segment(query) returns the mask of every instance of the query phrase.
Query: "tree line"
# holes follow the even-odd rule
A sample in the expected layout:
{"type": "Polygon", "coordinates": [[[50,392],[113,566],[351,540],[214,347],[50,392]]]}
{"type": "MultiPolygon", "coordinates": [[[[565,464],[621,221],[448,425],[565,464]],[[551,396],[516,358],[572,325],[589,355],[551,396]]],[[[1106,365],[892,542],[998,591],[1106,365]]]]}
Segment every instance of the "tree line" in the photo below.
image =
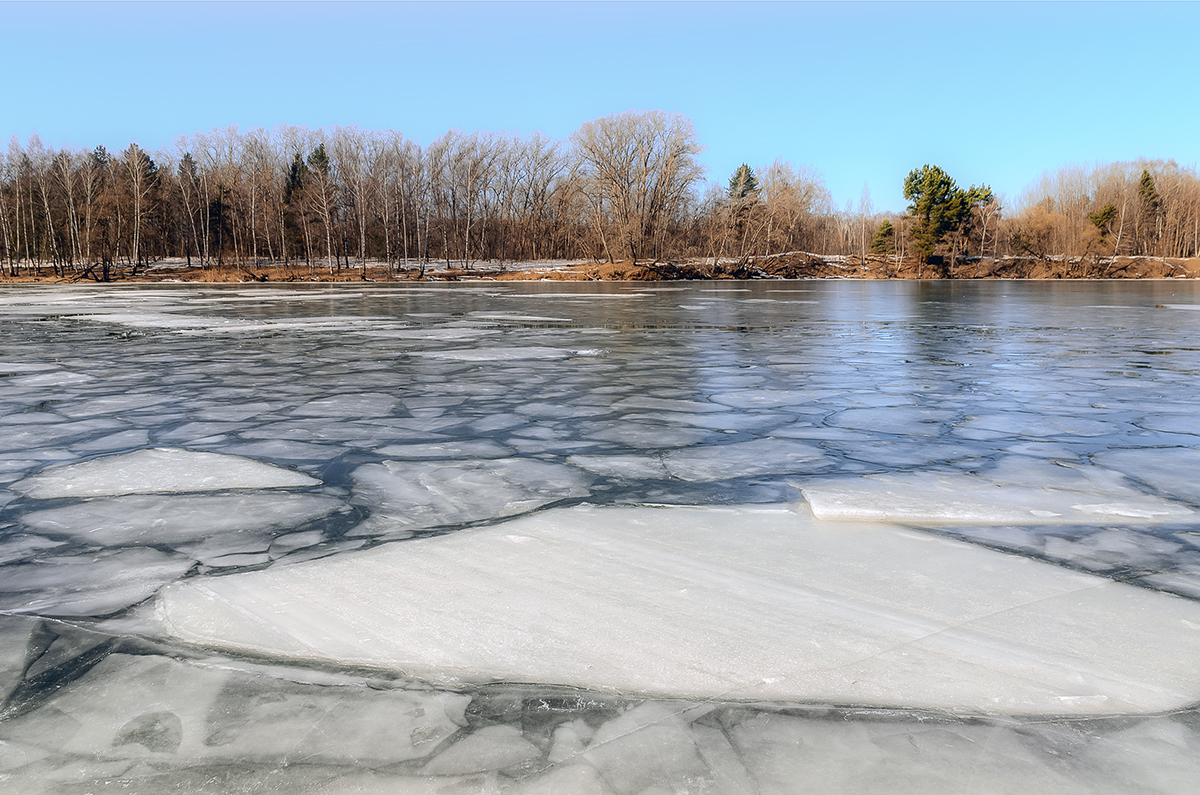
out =
{"type": "Polygon", "coordinates": [[[743,163],[726,183],[704,185],[699,143],[691,122],[678,114],[653,111],[616,114],[587,122],[568,138],[451,130],[424,148],[396,131],[281,126],[273,131],[227,129],[181,137],[171,148],[151,154],[133,142],[123,151],[51,149],[33,135],[22,145],[15,136],[0,156],[0,261],[11,276],[47,270],[108,280],[113,267],[136,271],[171,257],[201,266],[287,264],[334,271],[380,263],[393,270],[422,270],[437,261],[469,268],[475,263],[552,259],[660,261],[671,258],[742,259],[798,251],[827,255],[874,256],[1113,254],[1195,256],[1200,228],[1200,182],[1195,171],[1160,161],[1061,171],[1032,187],[1011,218],[988,187],[961,189],[937,166],[915,169],[905,181],[905,197],[912,202],[906,214],[876,214],[865,189],[858,206],[836,209],[819,173],[781,161],[756,170],[743,163]]]}

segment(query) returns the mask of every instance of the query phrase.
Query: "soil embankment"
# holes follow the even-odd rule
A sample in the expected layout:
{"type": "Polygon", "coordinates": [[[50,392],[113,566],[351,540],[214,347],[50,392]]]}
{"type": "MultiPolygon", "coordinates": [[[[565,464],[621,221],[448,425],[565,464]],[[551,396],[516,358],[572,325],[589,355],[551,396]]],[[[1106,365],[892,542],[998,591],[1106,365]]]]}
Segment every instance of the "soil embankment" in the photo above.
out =
{"type": "Polygon", "coordinates": [[[939,258],[927,263],[912,259],[837,256],[826,257],[805,253],[791,253],[715,264],[701,262],[634,263],[628,262],[583,264],[551,271],[534,270],[485,272],[480,270],[458,275],[467,278],[484,276],[501,280],[551,279],[560,280],[609,280],[632,281],[661,280],[761,279],[846,278],[861,279],[1130,279],[1200,278],[1200,258],[1179,259],[1124,257],[1095,259],[983,258],[961,258],[952,262],[939,258]]]}
{"type": "MultiPolygon", "coordinates": [[[[580,263],[498,264],[478,261],[470,267],[446,267],[440,263],[427,267],[423,274],[416,268],[397,268],[378,263],[340,268],[331,273],[326,267],[263,265],[226,265],[201,268],[175,263],[159,263],[132,273],[126,268],[113,268],[109,275],[112,282],[288,283],[292,282],[518,280],[613,281],[791,279],[839,278],[844,279],[1140,279],[1200,278],[1200,258],[1118,257],[1099,258],[1027,257],[934,259],[929,262],[885,257],[825,256],[792,251],[786,254],[719,261],[580,263]]],[[[48,266],[37,272],[18,275],[0,274],[0,283],[91,283],[97,280],[93,272],[57,274],[48,266]]]]}

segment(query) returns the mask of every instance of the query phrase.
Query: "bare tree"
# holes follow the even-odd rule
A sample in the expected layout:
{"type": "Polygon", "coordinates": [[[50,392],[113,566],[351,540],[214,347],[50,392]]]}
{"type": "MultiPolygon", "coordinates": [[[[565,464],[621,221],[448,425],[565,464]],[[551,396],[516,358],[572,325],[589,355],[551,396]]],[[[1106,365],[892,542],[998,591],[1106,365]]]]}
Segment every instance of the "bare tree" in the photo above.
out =
{"type": "Polygon", "coordinates": [[[580,188],[592,211],[593,221],[611,256],[611,244],[615,241],[634,262],[648,254],[659,255],[653,248],[659,229],[672,217],[703,172],[695,157],[700,151],[691,122],[682,116],[655,110],[644,113],[626,112],[584,123],[571,139],[579,164],[580,188]]]}

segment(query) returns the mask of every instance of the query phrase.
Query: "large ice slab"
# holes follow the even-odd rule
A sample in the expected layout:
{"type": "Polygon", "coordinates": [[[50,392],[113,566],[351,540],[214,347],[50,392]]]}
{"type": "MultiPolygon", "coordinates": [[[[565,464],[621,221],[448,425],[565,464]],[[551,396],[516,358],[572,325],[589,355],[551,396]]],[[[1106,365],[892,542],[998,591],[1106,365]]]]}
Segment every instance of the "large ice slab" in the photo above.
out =
{"type": "Polygon", "coordinates": [[[69,497],[108,496],[163,492],[196,492],[235,489],[302,487],[318,485],[320,481],[296,472],[238,456],[159,447],[50,468],[14,484],[10,488],[26,496],[39,499],[69,497]]]}
{"type": "Polygon", "coordinates": [[[192,643],[298,660],[372,666],[444,682],[508,681],[556,684],[686,698],[759,699],[946,709],[979,713],[1082,714],[1159,711],[1200,700],[1200,604],[963,543],[883,525],[821,522],[781,506],[730,508],[593,508],[585,506],[538,514],[487,528],[387,545],[365,552],[246,574],[191,579],[165,588],[155,612],[165,631],[192,643]]]}
{"type": "Polygon", "coordinates": [[[981,475],[947,472],[917,472],[846,477],[802,483],[800,487],[816,518],[831,520],[882,521],[924,524],[1080,524],[1178,521],[1196,514],[1187,507],[1133,489],[1119,473],[1097,467],[1069,467],[1035,459],[1013,456],[981,475]]]}

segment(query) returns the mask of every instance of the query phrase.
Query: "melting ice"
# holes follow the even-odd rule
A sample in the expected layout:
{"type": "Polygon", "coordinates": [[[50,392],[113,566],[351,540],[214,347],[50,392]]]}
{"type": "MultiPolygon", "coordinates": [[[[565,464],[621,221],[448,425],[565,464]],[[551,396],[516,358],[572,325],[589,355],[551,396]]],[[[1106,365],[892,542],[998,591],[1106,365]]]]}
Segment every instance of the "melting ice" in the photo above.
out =
{"type": "Polygon", "coordinates": [[[6,791],[697,793],[1182,792],[1200,783],[1200,684],[1194,671],[1200,625],[1200,427],[1192,416],[1197,374],[1198,293],[1192,284],[819,283],[788,285],[465,285],[386,287],[8,287],[0,297],[6,348],[0,358],[0,783],[6,791]]]}

